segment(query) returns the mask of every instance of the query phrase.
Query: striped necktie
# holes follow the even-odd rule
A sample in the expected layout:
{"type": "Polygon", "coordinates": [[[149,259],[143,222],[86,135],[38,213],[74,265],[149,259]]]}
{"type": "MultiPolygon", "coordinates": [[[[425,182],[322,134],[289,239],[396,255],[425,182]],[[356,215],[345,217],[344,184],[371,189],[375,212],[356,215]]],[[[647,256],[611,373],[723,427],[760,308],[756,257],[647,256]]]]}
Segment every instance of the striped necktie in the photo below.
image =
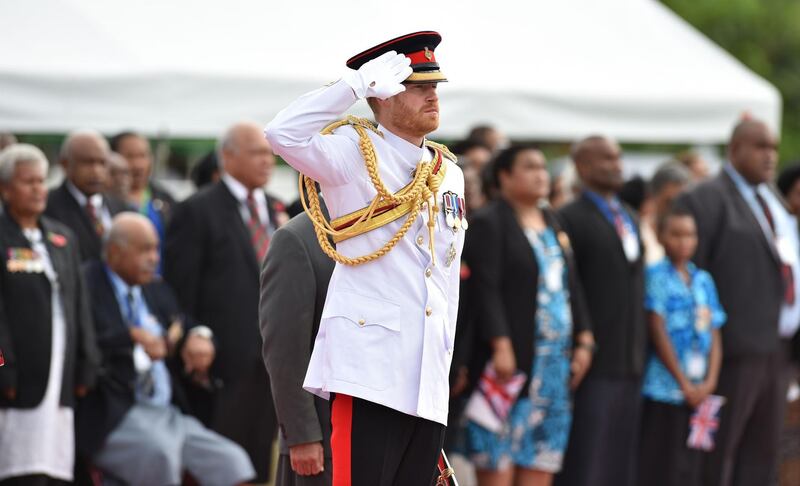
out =
{"type": "Polygon", "coordinates": [[[266,226],[261,222],[253,192],[249,192],[247,196],[246,203],[250,216],[248,223],[248,228],[251,234],[251,240],[259,263],[263,261],[268,249],[270,240],[266,226]]]}
{"type": "Polygon", "coordinates": [[[105,228],[104,227],[101,219],[99,216],[95,207],[90,200],[87,199],[86,206],[86,210],[96,234],[101,237],[104,235],[105,228]]]}

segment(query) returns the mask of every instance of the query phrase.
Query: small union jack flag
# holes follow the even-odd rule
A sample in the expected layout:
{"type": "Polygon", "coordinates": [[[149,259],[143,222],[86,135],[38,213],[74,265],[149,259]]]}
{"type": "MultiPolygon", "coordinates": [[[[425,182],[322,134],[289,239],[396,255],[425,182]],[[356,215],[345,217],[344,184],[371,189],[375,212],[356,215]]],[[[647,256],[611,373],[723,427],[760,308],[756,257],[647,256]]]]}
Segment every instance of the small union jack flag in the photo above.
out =
{"type": "Polygon", "coordinates": [[[719,427],[719,411],[725,402],[725,398],[717,395],[710,395],[696,408],[690,419],[690,427],[687,445],[689,448],[707,451],[713,450],[715,445],[714,440],[714,436],[719,427]]]}
{"type": "Polygon", "coordinates": [[[520,391],[526,380],[526,375],[521,372],[515,373],[509,381],[505,383],[499,383],[493,366],[489,362],[479,380],[478,387],[494,413],[501,421],[505,421],[520,391]]]}

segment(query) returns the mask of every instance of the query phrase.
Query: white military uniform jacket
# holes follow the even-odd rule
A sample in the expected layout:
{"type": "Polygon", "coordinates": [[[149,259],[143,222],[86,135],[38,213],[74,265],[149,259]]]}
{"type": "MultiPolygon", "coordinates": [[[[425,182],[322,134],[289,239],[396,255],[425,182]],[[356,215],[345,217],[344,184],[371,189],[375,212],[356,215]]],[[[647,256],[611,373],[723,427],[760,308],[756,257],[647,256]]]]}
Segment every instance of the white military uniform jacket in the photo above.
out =
{"type": "MultiPolygon", "coordinates": [[[[446,424],[449,394],[448,376],[454,342],[459,290],[460,259],[464,238],[464,230],[455,232],[445,224],[441,198],[446,190],[464,196],[463,174],[455,164],[445,159],[446,173],[438,194],[440,208],[435,229],[435,267],[429,250],[428,213],[423,210],[404,238],[386,255],[375,261],[357,266],[336,265],[331,279],[319,329],[304,384],[305,389],[328,400],[330,392],[346,394],[386,406],[404,413],[446,424]]],[[[349,85],[340,80],[333,85],[308,93],[280,112],[266,128],[265,133],[274,150],[295,168],[319,182],[332,219],[365,208],[377,193],[368,177],[358,144],[358,135],[351,126],[340,127],[331,135],[319,135],[323,128],[340,117],[357,99],[349,85]]],[[[369,132],[377,155],[380,175],[389,190],[395,192],[410,182],[412,172],[420,160],[431,161],[434,155],[430,149],[413,145],[379,126],[382,136],[369,132]]],[[[336,249],[351,258],[368,254],[379,248],[395,234],[407,217],[403,217],[382,227],[339,243],[336,249]]]]}

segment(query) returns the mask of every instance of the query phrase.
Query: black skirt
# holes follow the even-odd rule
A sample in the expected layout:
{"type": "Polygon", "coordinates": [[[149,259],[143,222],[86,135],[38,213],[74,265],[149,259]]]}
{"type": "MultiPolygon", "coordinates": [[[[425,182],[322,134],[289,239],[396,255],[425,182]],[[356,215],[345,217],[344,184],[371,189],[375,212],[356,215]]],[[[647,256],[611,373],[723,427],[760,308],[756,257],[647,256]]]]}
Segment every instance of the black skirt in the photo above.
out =
{"type": "Polygon", "coordinates": [[[640,450],[638,480],[637,484],[651,486],[699,486],[704,451],[690,449],[686,444],[689,432],[689,422],[693,411],[686,405],[674,405],[645,399],[642,416],[640,450]]]}

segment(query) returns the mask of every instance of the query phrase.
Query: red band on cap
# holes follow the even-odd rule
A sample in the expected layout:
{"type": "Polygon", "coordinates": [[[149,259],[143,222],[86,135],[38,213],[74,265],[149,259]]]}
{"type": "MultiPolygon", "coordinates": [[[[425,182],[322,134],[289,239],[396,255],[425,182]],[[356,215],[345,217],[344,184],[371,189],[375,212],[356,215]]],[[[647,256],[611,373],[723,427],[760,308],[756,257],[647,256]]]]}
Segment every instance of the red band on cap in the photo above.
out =
{"type": "Polygon", "coordinates": [[[434,55],[434,51],[427,49],[424,50],[406,54],[405,53],[406,57],[410,58],[412,62],[412,65],[419,64],[427,63],[436,62],[436,59],[434,55]]]}

